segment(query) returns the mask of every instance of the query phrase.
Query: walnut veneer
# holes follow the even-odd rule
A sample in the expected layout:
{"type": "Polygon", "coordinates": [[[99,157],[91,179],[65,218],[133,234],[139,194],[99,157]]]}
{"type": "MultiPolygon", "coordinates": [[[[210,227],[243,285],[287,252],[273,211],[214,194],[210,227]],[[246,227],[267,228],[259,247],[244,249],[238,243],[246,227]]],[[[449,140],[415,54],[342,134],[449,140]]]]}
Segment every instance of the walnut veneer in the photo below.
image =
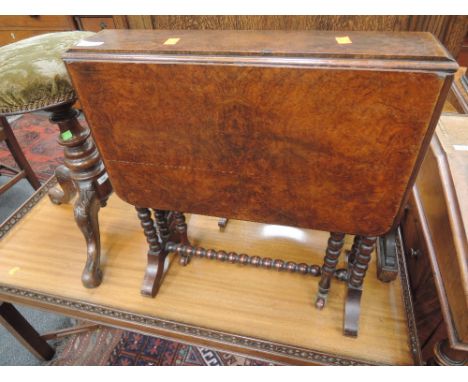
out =
{"type": "Polygon", "coordinates": [[[323,230],[333,232],[325,259],[317,302],[319,309],[324,305],[345,233],[358,235],[357,250],[347,276],[349,293],[345,313],[345,334],[356,335],[362,285],[376,237],[394,230],[399,222],[403,206],[433,132],[457,65],[445,48],[429,33],[253,31],[109,31],[101,32],[65,54],[64,58],[116,193],[123,199],[137,207],[150,247],[144,293],[154,295],[159,287],[162,263],[170,248],[171,235],[162,234],[173,222],[160,220],[167,211],[180,211],[323,230]],[[152,222],[148,208],[154,208],[158,232],[151,230],[152,222]]]}

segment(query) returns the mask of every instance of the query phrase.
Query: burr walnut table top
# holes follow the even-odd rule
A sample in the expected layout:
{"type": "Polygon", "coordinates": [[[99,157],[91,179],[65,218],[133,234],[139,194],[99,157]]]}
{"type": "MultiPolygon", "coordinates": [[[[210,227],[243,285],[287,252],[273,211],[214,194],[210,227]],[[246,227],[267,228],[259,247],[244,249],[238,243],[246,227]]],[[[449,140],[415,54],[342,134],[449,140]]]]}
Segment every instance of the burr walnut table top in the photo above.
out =
{"type": "MultiPolygon", "coordinates": [[[[102,266],[105,275],[102,285],[95,289],[84,289],[80,281],[85,245],[80,232],[74,223],[72,207],[52,205],[46,196],[33,207],[38,195],[0,228],[0,300],[17,302],[72,316],[196,344],[286,363],[331,364],[365,363],[412,364],[414,360],[409,343],[414,336],[408,328],[403,286],[400,279],[390,284],[380,283],[376,277],[375,262],[371,263],[365,283],[368,291],[362,298],[361,334],[355,339],[342,336],[341,320],[346,284],[335,281],[327,309],[319,312],[313,306],[318,280],[313,277],[247,267],[195,258],[185,268],[172,259],[157,299],[149,299],[140,295],[139,289],[146,262],[146,241],[132,207],[114,195],[100,214],[100,227],[103,259],[102,266]]],[[[321,261],[328,236],[324,232],[231,220],[223,234],[218,231],[216,218],[190,214],[188,221],[190,238],[193,243],[209,248],[227,247],[253,255],[277,257],[298,262],[317,263],[321,261]]],[[[38,194],[45,194],[47,187],[38,194]]]]}
{"type": "Polygon", "coordinates": [[[148,207],[362,235],[381,235],[396,227],[403,205],[435,126],[457,65],[439,42],[429,33],[330,32],[304,31],[109,31],[99,33],[74,47],[63,56],[115,191],[124,200],[139,207],[148,207]]]}

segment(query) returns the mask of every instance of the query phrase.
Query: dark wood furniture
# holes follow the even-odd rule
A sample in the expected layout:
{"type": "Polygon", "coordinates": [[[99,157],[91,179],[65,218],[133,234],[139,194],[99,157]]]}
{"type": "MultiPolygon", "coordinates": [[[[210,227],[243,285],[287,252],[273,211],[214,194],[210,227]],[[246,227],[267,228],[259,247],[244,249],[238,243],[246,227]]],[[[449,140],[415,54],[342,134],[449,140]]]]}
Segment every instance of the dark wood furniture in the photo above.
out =
{"type": "MultiPolygon", "coordinates": [[[[147,244],[132,206],[113,195],[100,213],[103,269],[105,276],[100,287],[95,289],[83,288],[80,278],[82,272],[84,245],[81,232],[70,217],[73,210],[71,205],[53,206],[45,196],[56,180],[51,179],[0,227],[0,300],[16,303],[65,315],[177,341],[287,364],[349,365],[366,364],[407,365],[419,364],[418,342],[412,317],[411,301],[405,282],[406,274],[403,268],[397,280],[389,284],[381,283],[376,277],[376,261],[371,261],[365,287],[373,293],[363,293],[361,331],[358,338],[342,337],[342,302],[347,290],[344,283],[335,283],[328,308],[317,314],[311,302],[318,287],[315,278],[288,272],[275,272],[193,258],[190,266],[179,265],[177,256],[168,256],[169,266],[157,297],[153,300],[139,294],[141,278],[145,268],[147,244]]],[[[257,256],[280,253],[290,261],[319,263],[323,255],[328,234],[325,232],[232,220],[224,233],[220,234],[214,217],[187,215],[190,242],[206,248],[227,247],[257,256]]],[[[345,248],[351,247],[352,238],[347,238],[345,248]]],[[[402,246],[398,241],[399,255],[402,246]]]]}
{"type": "MultiPolygon", "coordinates": [[[[332,231],[322,269],[316,306],[323,309],[346,233],[357,235],[348,264],[344,333],[357,336],[362,285],[376,238],[395,229],[399,222],[404,205],[433,132],[458,65],[432,35],[425,33],[354,33],[257,31],[109,31],[101,32],[90,39],[92,47],[76,46],[63,56],[117,194],[135,206],[150,247],[142,293],[154,296],[160,285],[165,257],[173,250],[188,258],[193,254],[235,262],[242,255],[198,248],[187,244],[185,225],[180,211],[332,231]],[[155,208],[154,222],[149,208],[155,208]],[[173,211],[171,221],[165,211],[173,211]]],[[[281,270],[301,266],[265,259],[271,267],[281,270]]]]}
{"type": "Polygon", "coordinates": [[[393,31],[397,32],[406,31],[425,31],[433,33],[444,45],[454,57],[460,58],[459,65],[465,65],[468,18],[463,15],[395,15],[369,16],[338,15],[304,16],[262,16],[232,15],[228,16],[188,15],[101,15],[97,16],[89,15],[61,16],[24,16],[0,16],[0,46],[9,43],[38,34],[54,31],[78,29],[82,30],[99,31],[103,29],[181,29],[192,30],[196,29],[257,30],[321,30],[344,31],[379,31],[384,32],[393,31]]]}
{"type": "Polygon", "coordinates": [[[412,194],[408,208],[402,221],[402,229],[411,290],[413,297],[415,315],[421,347],[424,362],[449,365],[468,364],[468,244],[468,150],[468,115],[448,115],[442,116],[428,152],[423,163],[412,194]]]}
{"type": "Polygon", "coordinates": [[[2,325],[13,335],[36,357],[41,360],[50,360],[56,352],[39,334],[28,322],[14,306],[10,303],[0,301],[0,324],[2,325]]]}
{"type": "Polygon", "coordinates": [[[26,178],[33,188],[33,189],[37,190],[41,185],[25,156],[16,138],[8,121],[5,117],[0,115],[0,142],[5,142],[7,147],[12,155],[19,168],[19,170],[0,163],[0,170],[6,169],[13,177],[7,182],[0,186],[0,195],[6,191],[19,181],[26,178]]]}

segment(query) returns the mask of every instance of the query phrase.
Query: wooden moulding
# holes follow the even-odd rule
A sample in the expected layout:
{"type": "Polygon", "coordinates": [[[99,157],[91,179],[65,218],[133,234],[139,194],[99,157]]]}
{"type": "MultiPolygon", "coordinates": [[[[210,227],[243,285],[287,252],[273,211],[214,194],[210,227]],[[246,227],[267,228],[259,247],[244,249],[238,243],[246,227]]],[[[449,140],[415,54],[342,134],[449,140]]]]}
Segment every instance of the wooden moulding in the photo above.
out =
{"type": "MultiPolygon", "coordinates": [[[[468,332],[466,324],[467,310],[467,300],[466,261],[468,257],[467,235],[464,220],[466,212],[461,209],[461,203],[466,203],[464,191],[461,187],[455,188],[454,175],[458,174],[458,181],[462,180],[465,167],[459,165],[463,163],[461,154],[447,152],[446,148],[457,141],[443,135],[456,132],[455,126],[450,126],[450,118],[461,118],[468,120],[465,116],[444,116],[441,120],[437,134],[433,139],[431,145],[431,150],[426,157],[420,176],[413,190],[413,194],[418,215],[421,225],[439,299],[451,346],[457,350],[468,351],[468,332]]],[[[461,135],[459,143],[464,143],[461,135]]]]}
{"type": "Polygon", "coordinates": [[[132,205],[292,226],[367,236],[380,236],[396,228],[411,187],[438,118],[458,64],[430,33],[386,33],[345,32],[351,43],[339,45],[337,32],[311,31],[149,31],[106,30],[88,39],[94,46],[75,46],[63,55],[64,59],[117,194],[132,205]],[[377,183],[376,173],[394,175],[386,178],[385,187],[377,183]],[[184,191],[188,186],[199,191],[188,198],[184,191]],[[118,98],[123,106],[115,111],[111,101],[118,98]],[[118,143],[126,139],[132,148],[127,150],[118,143]],[[363,123],[362,114],[376,123],[363,123]],[[397,109],[400,120],[395,125],[394,116],[397,109]],[[141,186],[151,182],[155,185],[151,189],[141,186]],[[395,144],[395,150],[386,152],[390,144],[395,144]],[[358,90],[361,102],[354,102],[358,90]],[[166,44],[173,37],[177,44],[166,44]],[[328,171],[317,171],[323,165],[328,171]]]}
{"type": "MultiPolygon", "coordinates": [[[[381,361],[363,360],[359,353],[354,356],[345,356],[336,354],[259,338],[187,323],[182,321],[140,313],[132,310],[126,310],[113,306],[117,301],[109,301],[104,304],[94,302],[82,296],[100,294],[106,283],[94,292],[83,289],[79,292],[84,294],[79,297],[73,297],[67,296],[68,289],[61,288],[56,294],[36,289],[26,288],[12,282],[8,283],[4,279],[0,284],[0,300],[22,304],[100,323],[105,325],[123,328],[182,342],[241,354],[287,364],[346,365],[368,365],[387,364],[381,361]]],[[[409,350],[412,355],[414,364],[420,364],[419,347],[412,310],[411,298],[408,291],[406,270],[402,265],[402,250],[400,238],[397,239],[398,254],[401,270],[400,275],[402,286],[404,308],[408,330],[409,350]]],[[[7,233],[26,216],[56,182],[52,180],[47,183],[34,195],[0,227],[0,237],[4,238],[7,233]]],[[[65,209],[69,211],[68,206],[58,207],[51,205],[46,208],[65,209]]],[[[263,271],[252,269],[253,273],[263,271]]],[[[150,304],[154,300],[144,300],[150,304]]],[[[138,290],[135,290],[135,296],[138,297],[138,290]]],[[[280,277],[288,277],[286,273],[280,277]]],[[[310,333],[313,335],[313,326],[310,333]]],[[[194,261],[193,267],[197,267],[194,261]]]]}

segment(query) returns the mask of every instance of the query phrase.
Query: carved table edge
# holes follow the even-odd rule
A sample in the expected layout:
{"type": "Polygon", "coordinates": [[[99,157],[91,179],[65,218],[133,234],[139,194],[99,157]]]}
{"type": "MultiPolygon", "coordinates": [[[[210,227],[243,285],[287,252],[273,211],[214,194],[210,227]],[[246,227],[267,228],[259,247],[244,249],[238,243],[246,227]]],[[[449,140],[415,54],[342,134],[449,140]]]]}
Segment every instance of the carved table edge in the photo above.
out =
{"type": "MultiPolygon", "coordinates": [[[[105,306],[97,305],[77,300],[59,297],[44,293],[1,284],[0,289],[0,300],[5,300],[33,305],[27,302],[33,300],[43,307],[57,306],[65,309],[61,313],[85,312],[90,315],[98,316],[91,321],[99,322],[99,317],[112,319],[114,325],[127,330],[134,330],[123,325],[119,325],[117,321],[133,323],[148,328],[158,328],[164,330],[168,333],[178,333],[186,335],[192,338],[211,341],[209,347],[213,347],[211,342],[227,345],[233,345],[240,349],[255,350],[266,355],[279,356],[320,364],[342,366],[357,366],[388,365],[383,363],[365,361],[294,346],[234,334],[155,317],[137,314],[105,306]]],[[[159,332],[155,334],[141,329],[137,331],[150,335],[160,336],[159,332]]],[[[199,346],[196,342],[184,341],[199,346]]],[[[177,337],[176,341],[185,342],[177,337]]],[[[225,352],[226,349],[219,349],[225,352]]]]}
{"type": "Polygon", "coordinates": [[[401,230],[399,227],[396,236],[396,254],[398,265],[400,278],[403,290],[403,299],[407,321],[409,336],[409,345],[415,365],[423,365],[420,342],[417,332],[417,327],[413,309],[413,306],[407,268],[405,260],[401,230]]]}
{"type": "MultiPolygon", "coordinates": [[[[7,285],[0,284],[0,299],[10,296],[19,298],[17,302],[33,305],[27,301],[36,301],[47,306],[53,305],[66,308],[69,314],[74,311],[87,312],[95,315],[113,319],[117,321],[129,322],[149,327],[164,329],[168,332],[185,334],[194,338],[203,339],[227,345],[231,345],[248,350],[255,350],[267,354],[297,359],[297,360],[329,365],[355,366],[364,365],[387,365],[384,363],[364,361],[299,347],[248,337],[233,334],[143,315],[136,314],[108,307],[95,305],[81,301],[53,296],[46,293],[18,288],[7,285]]],[[[410,350],[417,365],[421,365],[421,358],[412,305],[406,269],[403,259],[401,233],[397,234],[397,255],[401,271],[400,276],[403,288],[403,296],[409,331],[410,350]]],[[[0,225],[0,240],[49,192],[47,191],[57,184],[57,179],[53,176],[0,225]]],[[[143,332],[151,335],[147,330],[143,332]]],[[[184,342],[178,338],[177,341],[184,342]]]]}

